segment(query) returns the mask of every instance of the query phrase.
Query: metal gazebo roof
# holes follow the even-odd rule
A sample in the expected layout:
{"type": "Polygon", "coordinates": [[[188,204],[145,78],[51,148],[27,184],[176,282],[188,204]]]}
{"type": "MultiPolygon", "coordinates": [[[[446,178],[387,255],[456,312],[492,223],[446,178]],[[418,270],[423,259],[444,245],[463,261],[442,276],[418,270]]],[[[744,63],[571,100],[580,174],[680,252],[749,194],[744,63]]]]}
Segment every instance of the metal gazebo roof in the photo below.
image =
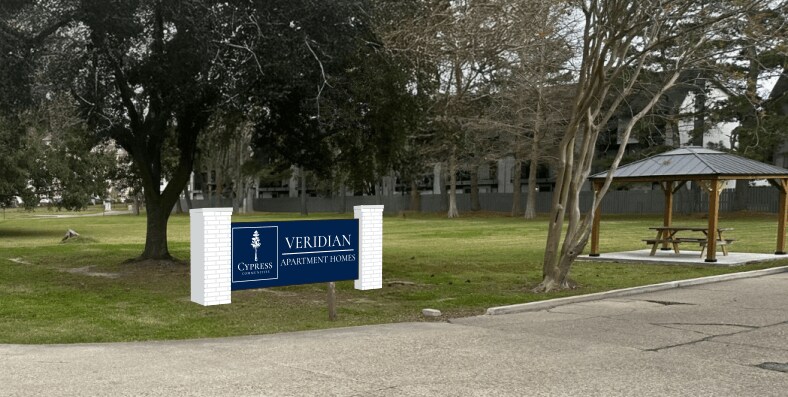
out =
{"type": "MultiPolygon", "coordinates": [[[[614,173],[613,178],[618,181],[652,181],[722,179],[763,179],[784,178],[788,177],[788,169],[763,163],[731,154],[698,147],[686,147],[663,153],[619,167],[614,173]]],[[[607,170],[589,177],[592,181],[606,178],[607,170]]]]}

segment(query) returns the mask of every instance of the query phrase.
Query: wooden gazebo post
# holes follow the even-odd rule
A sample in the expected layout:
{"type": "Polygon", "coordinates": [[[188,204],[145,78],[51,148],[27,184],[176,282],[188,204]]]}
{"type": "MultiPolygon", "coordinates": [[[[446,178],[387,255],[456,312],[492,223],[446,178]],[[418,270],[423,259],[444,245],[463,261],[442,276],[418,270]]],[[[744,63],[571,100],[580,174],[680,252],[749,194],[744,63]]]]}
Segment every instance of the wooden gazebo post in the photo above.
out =
{"type": "Polygon", "coordinates": [[[774,181],[771,181],[774,186],[778,188],[780,196],[779,195],[778,220],[777,245],[775,255],[786,255],[785,246],[785,241],[786,217],[788,214],[788,179],[778,179],[774,181]]]}
{"type": "MultiPolygon", "coordinates": [[[[663,190],[665,197],[665,207],[663,217],[663,227],[669,227],[672,225],[673,201],[674,195],[678,192],[681,187],[685,185],[687,181],[666,181],[664,182],[660,182],[660,186],[663,190]]],[[[661,250],[673,250],[669,246],[667,242],[664,242],[661,250]]]]}
{"type": "MultiPolygon", "coordinates": [[[[663,217],[663,227],[670,227],[672,222],[673,195],[673,187],[674,181],[666,181],[660,183],[661,189],[662,187],[665,197],[665,207],[663,217]]],[[[667,241],[662,244],[662,250],[670,250],[669,246],[667,241]]]]}
{"type": "Polygon", "coordinates": [[[714,179],[709,181],[707,188],[709,192],[709,206],[708,225],[707,242],[706,246],[707,250],[707,256],[704,262],[717,262],[716,256],[717,234],[719,210],[719,205],[721,188],[724,181],[714,179]]]}
{"type": "Polygon", "coordinates": [[[594,212],[593,217],[591,237],[591,251],[589,256],[594,257],[600,256],[599,247],[599,238],[601,215],[601,204],[598,199],[598,194],[601,189],[603,185],[603,181],[598,181],[593,181],[593,186],[595,194],[595,203],[597,204],[597,208],[594,212]]]}

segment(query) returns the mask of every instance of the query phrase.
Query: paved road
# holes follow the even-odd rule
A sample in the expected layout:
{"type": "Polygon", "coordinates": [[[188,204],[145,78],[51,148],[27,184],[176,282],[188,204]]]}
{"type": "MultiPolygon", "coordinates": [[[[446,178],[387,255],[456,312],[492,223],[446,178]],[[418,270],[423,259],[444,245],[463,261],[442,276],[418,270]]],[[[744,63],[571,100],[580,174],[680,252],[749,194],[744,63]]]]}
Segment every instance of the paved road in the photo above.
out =
{"type": "Polygon", "coordinates": [[[483,316],[438,323],[410,323],[238,338],[169,342],[40,346],[0,345],[0,395],[130,395],[139,396],[190,395],[274,396],[684,396],[696,395],[733,396],[784,396],[788,394],[788,373],[756,367],[763,362],[788,363],[788,273],[564,306],[547,311],[497,316],[483,316]]]}

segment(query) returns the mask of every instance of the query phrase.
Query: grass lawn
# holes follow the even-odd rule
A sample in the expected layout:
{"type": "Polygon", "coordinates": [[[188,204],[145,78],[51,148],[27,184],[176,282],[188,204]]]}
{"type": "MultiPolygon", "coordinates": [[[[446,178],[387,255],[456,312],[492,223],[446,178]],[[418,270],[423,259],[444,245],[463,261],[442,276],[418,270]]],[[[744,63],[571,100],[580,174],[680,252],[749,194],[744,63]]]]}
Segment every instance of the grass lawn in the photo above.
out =
{"type": "MultiPolygon", "coordinates": [[[[445,318],[481,314],[489,307],[724,273],[743,271],[788,264],[788,260],[735,268],[577,263],[570,274],[582,286],[576,290],[547,294],[532,294],[528,290],[540,281],[540,265],[546,233],[546,219],[528,221],[497,214],[464,214],[461,219],[447,220],[440,214],[384,218],[384,289],[369,291],[355,291],[351,281],[337,283],[339,321],[327,321],[326,284],[283,287],[233,292],[232,305],[204,307],[189,301],[189,265],[129,264],[122,262],[141,253],[144,241],[145,217],[132,215],[100,216],[60,218],[40,217],[59,213],[40,209],[32,214],[9,209],[0,223],[0,343],[68,343],[197,338],[256,334],[403,321],[433,321],[421,317],[421,308],[440,308],[445,318]],[[73,242],[59,243],[68,228],[78,231],[82,236],[73,242]]],[[[774,215],[723,214],[719,225],[736,229],[728,234],[737,239],[734,251],[773,253],[777,223],[774,215]]],[[[661,224],[660,217],[606,216],[602,220],[601,252],[647,248],[640,239],[654,236],[647,228],[661,224]]],[[[169,226],[170,250],[176,257],[189,260],[189,216],[172,216],[169,226]]],[[[232,218],[236,221],[303,219],[290,214],[256,214],[232,218]]],[[[704,226],[707,221],[699,217],[676,217],[674,224],[704,226]]],[[[308,219],[345,218],[353,215],[311,215],[308,219]]]]}

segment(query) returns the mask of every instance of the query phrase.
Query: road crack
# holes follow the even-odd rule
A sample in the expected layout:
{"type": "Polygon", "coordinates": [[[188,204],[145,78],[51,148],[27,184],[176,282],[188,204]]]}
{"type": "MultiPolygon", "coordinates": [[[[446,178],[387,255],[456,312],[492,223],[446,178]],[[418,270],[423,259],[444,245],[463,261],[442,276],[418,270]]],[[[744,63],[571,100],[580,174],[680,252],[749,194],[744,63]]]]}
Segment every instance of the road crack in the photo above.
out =
{"type": "Polygon", "coordinates": [[[732,332],[726,333],[709,335],[699,339],[681,343],[643,350],[646,351],[656,352],[674,348],[694,345],[703,342],[709,342],[716,338],[720,337],[731,336],[743,333],[770,327],[788,324],[788,321],[785,321],[777,323],[760,326],[756,326],[740,324],[722,323],[650,323],[651,325],[673,329],[677,329],[704,334],[702,332],[676,327],[670,327],[671,325],[676,326],[684,325],[685,326],[723,326],[744,328],[744,329],[732,332]]]}

